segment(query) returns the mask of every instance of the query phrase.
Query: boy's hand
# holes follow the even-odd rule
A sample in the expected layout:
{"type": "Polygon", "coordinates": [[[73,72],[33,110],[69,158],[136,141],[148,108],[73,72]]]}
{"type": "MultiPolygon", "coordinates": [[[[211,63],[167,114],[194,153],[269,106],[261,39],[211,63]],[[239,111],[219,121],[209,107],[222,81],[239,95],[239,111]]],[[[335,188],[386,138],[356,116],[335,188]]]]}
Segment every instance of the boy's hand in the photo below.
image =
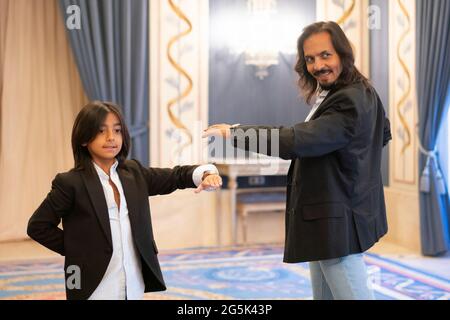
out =
{"type": "Polygon", "coordinates": [[[202,181],[202,182],[194,192],[199,193],[204,190],[210,191],[219,189],[222,185],[222,179],[219,175],[215,174],[208,174],[202,181]]]}

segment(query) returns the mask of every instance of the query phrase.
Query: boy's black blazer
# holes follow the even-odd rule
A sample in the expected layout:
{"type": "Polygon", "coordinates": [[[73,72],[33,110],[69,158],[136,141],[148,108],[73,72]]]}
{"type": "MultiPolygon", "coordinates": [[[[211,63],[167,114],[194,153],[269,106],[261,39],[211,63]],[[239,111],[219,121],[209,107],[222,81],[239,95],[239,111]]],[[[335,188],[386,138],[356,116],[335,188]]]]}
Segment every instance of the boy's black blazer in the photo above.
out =
{"type": "MultiPolygon", "coordinates": [[[[46,247],[65,256],[66,299],[86,299],[90,297],[101,281],[110,261],[113,251],[109,218],[106,200],[100,180],[96,172],[92,173],[88,170],[72,170],[68,172],[57,174],[52,183],[51,191],[29,220],[27,232],[30,237],[46,247]],[[73,289],[68,288],[67,281],[73,274],[72,269],[66,270],[69,265],[75,265],[80,267],[81,279],[81,287],[73,289]],[[57,227],[62,222],[63,231],[57,227]]],[[[116,168],[121,181],[127,203],[133,238],[141,258],[143,277],[145,284],[145,292],[156,291],[161,291],[166,289],[157,256],[158,251],[153,235],[148,197],[154,195],[169,194],[177,189],[192,188],[196,187],[191,176],[196,166],[177,166],[172,169],[154,168],[144,168],[137,160],[127,160],[116,168]]]]}

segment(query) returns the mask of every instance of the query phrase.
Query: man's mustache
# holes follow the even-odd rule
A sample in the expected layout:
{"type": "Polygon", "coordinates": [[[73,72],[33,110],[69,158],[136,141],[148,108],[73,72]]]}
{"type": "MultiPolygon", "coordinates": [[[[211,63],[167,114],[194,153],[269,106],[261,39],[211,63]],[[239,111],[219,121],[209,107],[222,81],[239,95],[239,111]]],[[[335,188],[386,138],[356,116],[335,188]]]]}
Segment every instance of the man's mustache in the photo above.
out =
{"type": "Polygon", "coordinates": [[[315,75],[316,77],[331,71],[330,69],[323,69],[319,70],[313,73],[314,77],[315,75]]]}

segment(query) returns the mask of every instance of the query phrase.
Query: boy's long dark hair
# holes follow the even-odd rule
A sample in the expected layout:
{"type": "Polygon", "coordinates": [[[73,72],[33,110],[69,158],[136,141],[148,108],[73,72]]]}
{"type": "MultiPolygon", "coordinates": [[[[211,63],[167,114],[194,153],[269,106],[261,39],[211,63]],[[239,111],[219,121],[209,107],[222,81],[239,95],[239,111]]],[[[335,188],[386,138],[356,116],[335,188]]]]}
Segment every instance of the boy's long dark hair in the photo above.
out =
{"type": "Polygon", "coordinates": [[[73,127],[71,140],[74,159],[74,170],[80,170],[84,169],[93,172],[92,158],[87,147],[82,145],[93,141],[99,132],[106,118],[107,114],[111,112],[115,114],[119,120],[122,131],[122,146],[120,151],[116,157],[119,163],[119,166],[123,166],[123,163],[128,155],[130,147],[130,139],[129,132],[119,108],[119,106],[113,103],[104,101],[91,101],[81,109],[76,118],[73,127]]]}
{"type": "Polygon", "coordinates": [[[311,100],[315,94],[318,86],[317,80],[308,72],[303,51],[304,41],[312,35],[323,32],[327,32],[330,34],[333,46],[337,53],[341,61],[342,67],[342,71],[335,84],[337,88],[346,86],[358,82],[362,82],[366,88],[370,87],[370,84],[367,78],[361,74],[354,64],[354,57],[353,50],[350,43],[345,34],[338,24],[332,21],[326,22],[318,22],[305,27],[297,42],[298,59],[295,66],[295,70],[299,76],[298,85],[307,103],[310,104],[311,100]]]}

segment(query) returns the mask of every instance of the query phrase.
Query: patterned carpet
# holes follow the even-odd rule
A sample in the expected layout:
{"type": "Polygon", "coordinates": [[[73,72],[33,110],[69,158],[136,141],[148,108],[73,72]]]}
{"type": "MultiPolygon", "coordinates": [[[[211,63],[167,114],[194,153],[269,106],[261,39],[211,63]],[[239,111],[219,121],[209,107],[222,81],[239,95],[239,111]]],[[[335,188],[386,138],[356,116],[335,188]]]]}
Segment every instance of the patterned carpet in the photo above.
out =
{"type": "MultiPolygon", "coordinates": [[[[168,287],[168,291],[146,294],[145,299],[277,299],[311,299],[312,294],[309,279],[308,263],[290,264],[282,263],[282,248],[277,246],[259,246],[251,248],[242,247],[223,249],[194,249],[162,252],[159,256],[163,273],[168,287]]],[[[390,300],[450,300],[450,280],[409,267],[398,261],[373,254],[366,254],[365,258],[377,299],[390,300]]],[[[56,258],[48,260],[40,260],[0,263],[0,299],[65,299],[63,273],[63,258],[56,258]]]]}

